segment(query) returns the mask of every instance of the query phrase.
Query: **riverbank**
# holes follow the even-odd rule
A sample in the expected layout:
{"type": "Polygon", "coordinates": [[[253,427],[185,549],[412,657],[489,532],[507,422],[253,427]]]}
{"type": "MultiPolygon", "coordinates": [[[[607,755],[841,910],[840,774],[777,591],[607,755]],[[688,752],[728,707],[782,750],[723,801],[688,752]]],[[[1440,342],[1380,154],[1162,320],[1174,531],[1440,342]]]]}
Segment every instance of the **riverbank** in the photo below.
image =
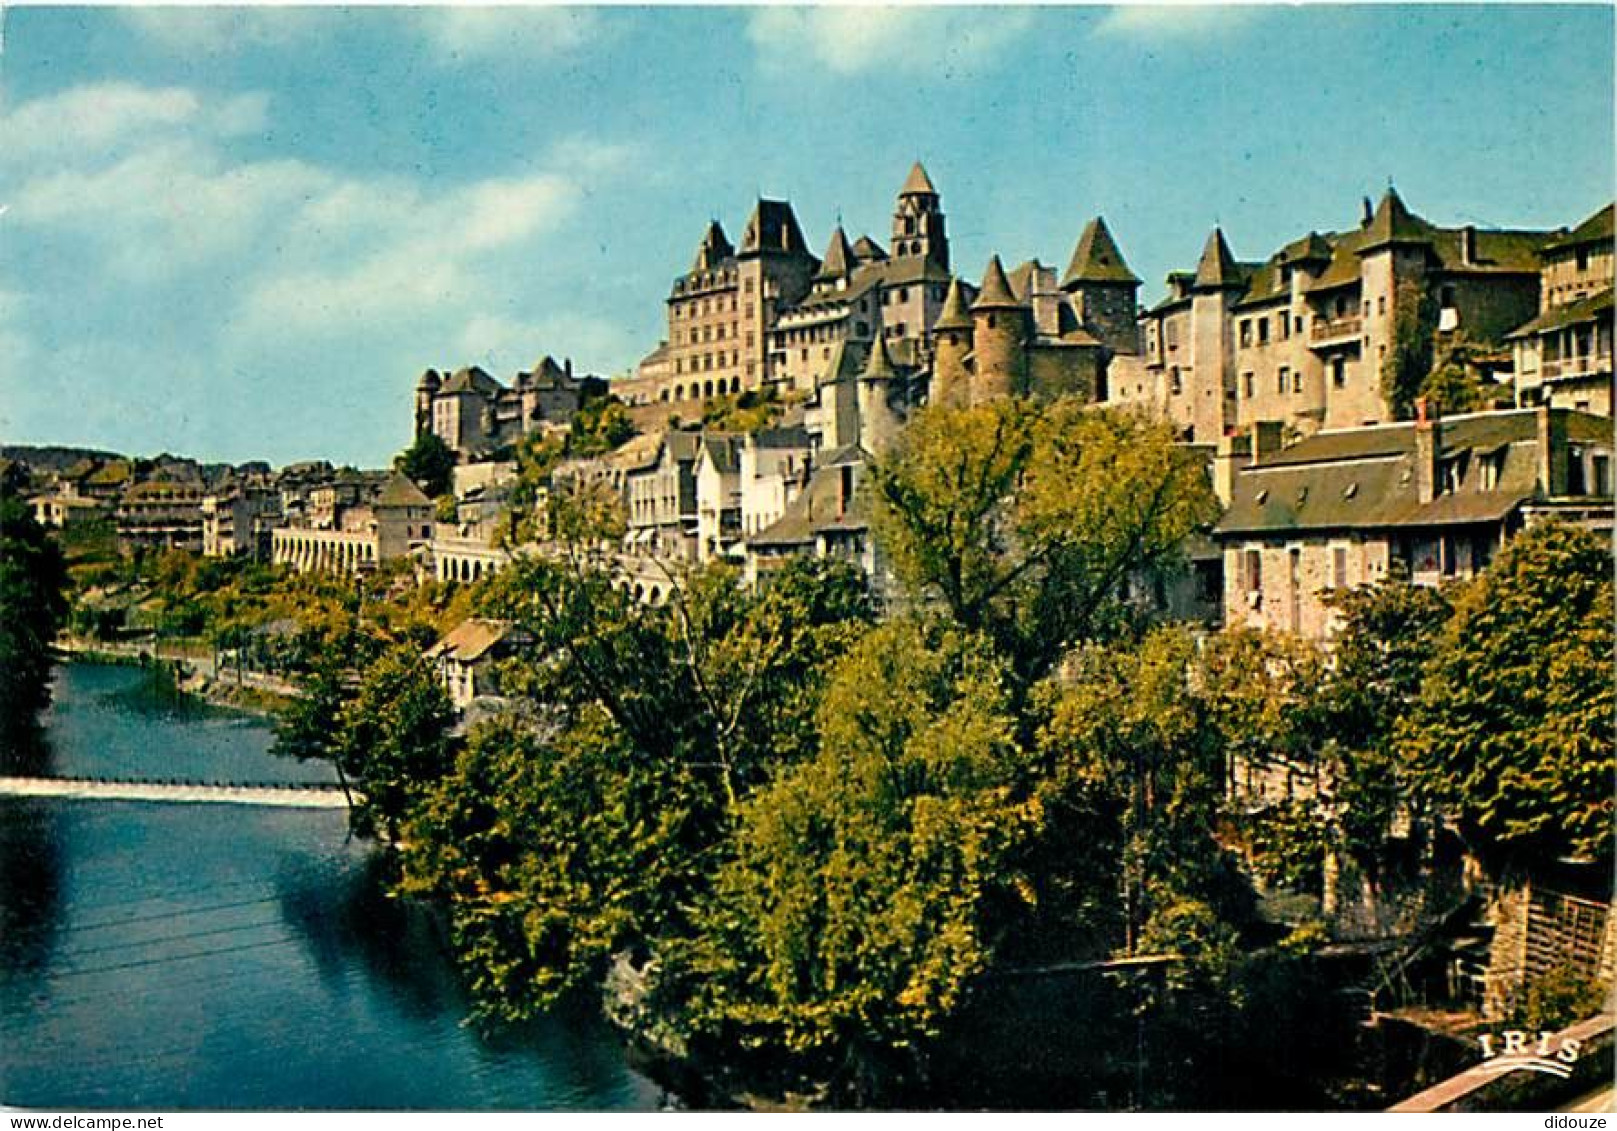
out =
{"type": "Polygon", "coordinates": [[[164,655],[160,644],[93,641],[64,634],[54,645],[64,658],[89,663],[125,666],[171,665],[176,673],[175,690],[212,705],[266,718],[274,718],[286,709],[300,692],[294,683],[261,673],[233,671],[227,667],[220,669],[210,655],[197,654],[195,650],[179,649],[177,655],[164,655]]]}

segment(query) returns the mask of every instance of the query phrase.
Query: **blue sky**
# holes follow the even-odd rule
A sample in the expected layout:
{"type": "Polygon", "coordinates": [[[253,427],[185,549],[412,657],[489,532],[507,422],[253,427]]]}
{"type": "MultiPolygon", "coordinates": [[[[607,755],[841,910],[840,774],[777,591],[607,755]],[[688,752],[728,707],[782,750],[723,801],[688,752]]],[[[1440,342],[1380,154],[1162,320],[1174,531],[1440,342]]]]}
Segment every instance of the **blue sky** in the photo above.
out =
{"type": "Polygon", "coordinates": [[[279,462],[316,457],[378,465],[410,440],[410,390],[423,367],[480,363],[503,379],[549,352],[596,373],[622,372],[658,342],[669,281],[687,265],[710,216],[737,236],[755,195],[788,196],[817,251],[837,219],[886,243],[893,196],[914,158],[923,159],[944,197],[957,269],[975,278],[991,252],[1063,265],[1085,220],[1103,213],[1152,301],[1169,269],[1191,265],[1214,222],[1242,258],[1260,258],[1304,231],[1352,225],[1361,199],[1394,182],[1412,208],[1438,223],[1547,228],[1578,222],[1614,195],[1612,7],[1308,7],[1299,8],[57,9],[6,9],[0,70],[0,439],[279,462]]]}

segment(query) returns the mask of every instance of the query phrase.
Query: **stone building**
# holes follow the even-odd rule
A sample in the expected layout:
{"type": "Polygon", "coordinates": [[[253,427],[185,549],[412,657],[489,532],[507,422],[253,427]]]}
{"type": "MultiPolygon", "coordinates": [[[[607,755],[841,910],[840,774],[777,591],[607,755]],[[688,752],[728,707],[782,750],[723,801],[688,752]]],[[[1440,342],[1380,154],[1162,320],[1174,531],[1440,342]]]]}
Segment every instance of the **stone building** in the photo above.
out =
{"type": "Polygon", "coordinates": [[[635,461],[623,469],[621,490],[625,505],[628,532],[627,543],[631,551],[668,559],[695,561],[698,547],[698,524],[695,469],[701,440],[697,434],[669,429],[635,446],[635,461]]]}
{"type": "Polygon", "coordinates": [[[1396,577],[1431,585],[1470,576],[1485,567],[1508,536],[1525,525],[1552,517],[1582,523],[1609,535],[1613,514],[1612,429],[1609,419],[1548,407],[1442,418],[1422,407],[1416,421],[1321,431],[1288,447],[1281,447],[1281,425],[1271,421],[1253,430],[1245,459],[1231,452],[1236,441],[1227,437],[1217,460],[1245,465],[1219,472],[1231,480],[1231,502],[1212,534],[1224,552],[1224,623],[1270,629],[1316,639],[1328,638],[1335,628],[1328,598],[1333,592],[1396,577]]]}
{"type": "Polygon", "coordinates": [[[559,364],[547,355],[530,371],[519,372],[509,388],[478,366],[465,367],[446,377],[434,369],[425,370],[417,384],[415,398],[415,434],[435,433],[464,463],[484,460],[516,444],[526,435],[549,428],[566,428],[584,399],[605,393],[606,382],[594,377],[574,377],[571,359],[559,364]]]}
{"type": "Polygon", "coordinates": [[[470,618],[458,625],[425,653],[456,710],[465,713],[477,699],[500,697],[499,662],[517,653],[523,645],[532,644],[532,638],[524,631],[508,622],[483,618],[470,618]]]}
{"type": "Polygon", "coordinates": [[[1523,406],[1543,403],[1611,416],[1613,412],[1613,205],[1608,205],[1571,231],[1553,237],[1541,250],[1540,299],[1538,315],[1508,336],[1513,349],[1516,402],[1523,406]]]}
{"type": "Polygon", "coordinates": [[[275,528],[271,534],[271,557],[274,562],[291,566],[301,572],[320,571],[355,574],[374,571],[378,566],[404,557],[426,546],[433,537],[434,503],[407,478],[394,472],[378,487],[353,495],[349,491],[356,481],[352,477],[316,490],[313,494],[323,497],[327,489],[342,500],[333,503],[330,515],[318,507],[314,517],[275,528]]]}
{"type": "Polygon", "coordinates": [[[697,560],[703,562],[725,556],[741,533],[741,500],[740,455],[743,445],[743,436],[732,433],[706,432],[699,435],[696,460],[692,472],[695,483],[697,527],[697,560]]]}
{"type": "Polygon", "coordinates": [[[203,549],[203,491],[200,487],[158,480],[135,483],[122,493],[115,512],[117,538],[120,550],[125,553],[148,551],[183,550],[198,553],[203,549]]]}
{"type": "Polygon", "coordinates": [[[280,491],[267,487],[234,486],[225,491],[207,494],[202,501],[202,554],[209,557],[230,557],[242,555],[267,560],[271,550],[271,532],[282,518],[280,491]]]}
{"type": "Polygon", "coordinates": [[[1390,348],[1400,285],[1434,309],[1438,339],[1497,342],[1538,310],[1538,253],[1551,233],[1439,227],[1410,212],[1391,188],[1372,212],[1367,201],[1360,227],[1343,232],[1307,233],[1261,262],[1237,261],[1220,229],[1210,234],[1195,271],[1169,274],[1167,297],[1142,316],[1144,366],[1131,380],[1112,382],[1108,400],[1156,405],[1191,440],[1213,444],[1231,430],[1274,419],[1299,432],[1356,427],[1391,419],[1380,389],[1381,368],[1390,348]]]}

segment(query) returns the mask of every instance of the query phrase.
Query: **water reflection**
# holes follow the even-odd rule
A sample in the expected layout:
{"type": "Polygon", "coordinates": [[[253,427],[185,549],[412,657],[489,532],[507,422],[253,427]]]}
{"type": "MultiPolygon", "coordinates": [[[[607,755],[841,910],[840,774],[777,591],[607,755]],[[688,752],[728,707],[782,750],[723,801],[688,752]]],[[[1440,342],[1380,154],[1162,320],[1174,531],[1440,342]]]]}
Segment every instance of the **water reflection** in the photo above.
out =
{"type": "MultiPolygon", "coordinates": [[[[0,798],[0,1103],[40,1108],[367,1109],[630,1109],[656,1106],[660,1092],[629,1068],[614,1037],[589,1013],[553,1016],[530,1026],[488,1034],[467,1027],[465,1002],[430,918],[421,908],[387,898],[377,855],[348,837],[342,812],[229,806],[0,798]]],[[[135,776],[157,757],[191,759],[205,767],[191,776],[224,776],[205,764],[211,750],[235,772],[260,780],[280,764],[268,756],[266,727],[133,711],[121,698],[129,670],[70,670],[60,680],[48,734],[67,774],[95,765],[116,776],[135,776]]]]}

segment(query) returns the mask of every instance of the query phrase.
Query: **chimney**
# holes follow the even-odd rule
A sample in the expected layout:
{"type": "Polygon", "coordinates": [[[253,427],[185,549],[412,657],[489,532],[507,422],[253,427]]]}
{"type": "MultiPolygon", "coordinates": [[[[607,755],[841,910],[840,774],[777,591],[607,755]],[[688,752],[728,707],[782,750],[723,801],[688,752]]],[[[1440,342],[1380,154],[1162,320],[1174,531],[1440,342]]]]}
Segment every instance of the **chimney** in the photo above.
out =
{"type": "Polygon", "coordinates": [[[571,379],[573,375],[573,365],[570,356],[564,360],[564,373],[567,378],[571,379]]]}
{"type": "Polygon", "coordinates": [[[1468,266],[1474,266],[1477,261],[1477,255],[1476,230],[1474,226],[1466,225],[1460,231],[1460,254],[1462,263],[1468,266]]]}
{"type": "Polygon", "coordinates": [[[1216,496],[1225,507],[1229,506],[1233,496],[1233,485],[1238,474],[1251,464],[1250,444],[1243,442],[1245,438],[1227,432],[1219,439],[1212,466],[1213,486],[1216,496]]]}
{"type": "Polygon", "coordinates": [[[1370,198],[1366,195],[1362,200],[1361,227],[1368,228],[1373,221],[1374,213],[1373,207],[1370,198]]]}
{"type": "Polygon", "coordinates": [[[1414,427],[1415,455],[1415,465],[1414,470],[1418,501],[1423,504],[1431,502],[1436,495],[1439,454],[1441,450],[1441,420],[1436,406],[1424,397],[1418,397],[1414,404],[1416,415],[1414,427]]]}
{"type": "Polygon", "coordinates": [[[1548,404],[1541,404],[1536,411],[1536,432],[1537,486],[1542,496],[1553,497],[1566,493],[1567,467],[1568,459],[1565,412],[1552,409],[1548,404]]]}
{"type": "Polygon", "coordinates": [[[1254,422],[1250,432],[1250,457],[1249,466],[1257,466],[1280,451],[1282,447],[1283,425],[1280,421],[1269,420],[1254,422]]]}

